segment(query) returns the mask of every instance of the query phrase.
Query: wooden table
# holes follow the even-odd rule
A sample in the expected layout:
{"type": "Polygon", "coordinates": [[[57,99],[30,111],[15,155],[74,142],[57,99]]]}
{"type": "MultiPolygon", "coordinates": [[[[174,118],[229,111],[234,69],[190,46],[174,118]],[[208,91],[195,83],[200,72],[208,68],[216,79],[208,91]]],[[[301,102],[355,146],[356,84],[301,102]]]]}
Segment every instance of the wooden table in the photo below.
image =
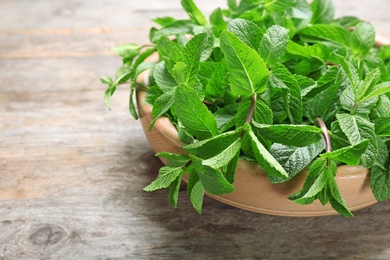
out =
{"type": "MultiPolygon", "coordinates": [[[[108,111],[103,102],[104,86],[99,83],[99,76],[112,74],[121,61],[109,51],[110,47],[127,42],[147,43],[151,17],[172,15],[186,16],[180,9],[179,0],[110,1],[42,0],[0,0],[0,259],[316,259],[390,259],[390,202],[384,202],[356,212],[356,218],[349,219],[338,216],[315,218],[288,218],[256,214],[224,205],[205,197],[203,215],[199,216],[192,208],[184,190],[180,194],[179,209],[174,209],[168,204],[166,191],[151,193],[142,192],[142,188],[154,179],[161,164],[148,145],[139,123],[131,118],[127,110],[128,90],[124,87],[113,97],[113,111],[108,111]]],[[[381,34],[390,37],[388,12],[390,4],[388,0],[338,1],[339,14],[358,15],[373,22],[381,34]]],[[[209,14],[216,5],[224,5],[225,1],[196,0],[201,9],[209,14]]]]}

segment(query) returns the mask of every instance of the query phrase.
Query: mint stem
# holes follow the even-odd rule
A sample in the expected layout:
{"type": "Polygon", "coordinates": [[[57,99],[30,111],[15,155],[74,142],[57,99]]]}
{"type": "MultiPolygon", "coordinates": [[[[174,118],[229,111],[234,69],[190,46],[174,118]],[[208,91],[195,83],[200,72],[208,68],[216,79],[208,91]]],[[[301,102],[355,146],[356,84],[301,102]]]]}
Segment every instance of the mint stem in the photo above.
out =
{"type": "Polygon", "coordinates": [[[249,112],[247,117],[246,120],[247,123],[250,123],[252,119],[256,103],[256,98],[257,100],[256,93],[251,96],[251,104],[249,112]]]}
{"type": "Polygon", "coordinates": [[[331,144],[330,137],[328,131],[328,130],[325,123],[324,122],[321,118],[317,118],[316,120],[322,131],[322,133],[324,137],[326,145],[326,152],[331,152],[331,144]]]}

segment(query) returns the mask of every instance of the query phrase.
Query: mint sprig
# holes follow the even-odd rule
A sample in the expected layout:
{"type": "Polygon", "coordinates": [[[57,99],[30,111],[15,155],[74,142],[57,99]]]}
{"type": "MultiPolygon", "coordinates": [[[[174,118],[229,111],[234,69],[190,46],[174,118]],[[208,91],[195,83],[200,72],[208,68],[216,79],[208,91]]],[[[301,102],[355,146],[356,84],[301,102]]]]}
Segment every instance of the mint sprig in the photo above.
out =
{"type": "Polygon", "coordinates": [[[197,212],[201,214],[204,194],[222,195],[233,191],[236,168],[239,160],[243,159],[257,162],[266,170],[269,180],[274,183],[287,182],[304,169],[309,169],[303,188],[289,198],[300,204],[309,204],[318,199],[323,204],[330,203],[336,211],[345,216],[352,216],[337,187],[336,178],[338,164],[361,165],[370,169],[371,187],[374,194],[379,201],[390,199],[389,147],[390,141],[390,45],[378,49],[374,47],[375,31],[370,23],[361,21],[357,18],[345,17],[334,20],[335,9],[331,0],[314,0],[310,4],[305,1],[274,1],[270,0],[248,1],[227,1],[228,9],[216,8],[208,19],[192,0],[182,0],[181,3],[189,18],[183,20],[170,17],[155,18],[157,27],[150,30],[151,45],[123,44],[113,49],[122,59],[123,65],[117,69],[114,78],[102,77],[100,81],[107,86],[104,98],[109,108],[111,97],[119,86],[127,85],[130,91],[129,108],[132,115],[138,118],[133,99],[136,90],[147,90],[146,102],[153,106],[150,130],[158,118],[166,115],[177,128],[184,154],[172,154],[164,152],[157,155],[167,160],[167,165],[162,167],[156,180],[146,187],[146,191],[168,189],[170,202],[175,208],[178,204],[179,190],[183,174],[189,174],[187,189],[191,202],[197,212]],[[137,81],[137,77],[146,70],[150,70],[149,85],[137,81]],[[147,60],[154,52],[158,52],[158,61],[147,60]]]}

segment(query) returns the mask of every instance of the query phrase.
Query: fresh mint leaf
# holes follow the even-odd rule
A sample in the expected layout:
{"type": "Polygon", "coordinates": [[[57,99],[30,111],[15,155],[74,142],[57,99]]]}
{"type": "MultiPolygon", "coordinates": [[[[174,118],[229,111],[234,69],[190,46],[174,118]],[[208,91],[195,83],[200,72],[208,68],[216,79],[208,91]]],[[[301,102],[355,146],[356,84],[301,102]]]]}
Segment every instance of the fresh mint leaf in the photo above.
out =
{"type": "Polygon", "coordinates": [[[224,59],[222,59],[218,64],[214,71],[212,73],[209,79],[208,79],[205,91],[206,91],[206,95],[215,100],[216,99],[220,99],[223,97],[226,87],[227,89],[228,83],[228,72],[227,65],[224,59]]]}
{"type": "Polygon", "coordinates": [[[375,125],[375,131],[378,136],[390,136],[390,117],[379,117],[374,120],[375,125]]]}
{"type": "Polygon", "coordinates": [[[284,54],[286,49],[287,44],[289,41],[289,31],[285,28],[278,25],[274,25],[268,29],[261,40],[260,45],[258,50],[260,55],[268,65],[271,68],[280,62],[281,58],[284,54]]]}
{"type": "Polygon", "coordinates": [[[212,26],[214,34],[216,37],[220,37],[219,36],[222,31],[227,29],[227,23],[224,19],[223,10],[222,12],[221,8],[217,8],[211,13],[210,18],[210,23],[212,26]]]}
{"type": "Polygon", "coordinates": [[[153,105],[152,112],[153,119],[149,126],[149,131],[152,129],[157,119],[167,112],[172,106],[174,102],[175,98],[175,93],[176,89],[169,90],[171,91],[166,92],[162,95],[156,99],[153,105]]]}
{"type": "Polygon", "coordinates": [[[297,81],[288,69],[282,65],[276,65],[272,70],[271,76],[269,82],[272,88],[271,92],[277,92],[282,91],[282,97],[284,104],[284,108],[286,111],[290,120],[294,124],[298,124],[302,123],[303,108],[301,91],[297,81]]]}
{"type": "Polygon", "coordinates": [[[186,85],[180,84],[177,88],[175,95],[174,102],[174,107],[176,111],[177,116],[179,120],[188,131],[195,136],[200,140],[209,138],[213,136],[217,135],[218,131],[216,121],[213,115],[203,103],[199,97],[195,90],[186,85]]]}
{"type": "Polygon", "coordinates": [[[250,136],[251,147],[252,149],[257,162],[264,168],[267,174],[276,177],[284,178],[282,177],[288,177],[288,173],[285,170],[279,163],[259,141],[249,125],[245,126],[247,127],[246,134],[250,136]]]}
{"type": "Polygon", "coordinates": [[[342,93],[340,97],[340,101],[342,106],[345,110],[349,111],[353,114],[366,115],[370,114],[371,110],[375,107],[378,101],[377,97],[366,101],[360,104],[356,102],[355,94],[351,86],[348,86],[342,93]]]}
{"type": "Polygon", "coordinates": [[[184,172],[175,180],[174,180],[168,188],[169,189],[168,198],[169,201],[171,205],[175,208],[177,207],[178,200],[181,183],[182,176],[184,173],[184,172]]]}
{"type": "Polygon", "coordinates": [[[152,21],[158,24],[159,25],[164,26],[162,27],[166,26],[171,23],[175,21],[176,19],[172,17],[167,16],[165,17],[161,17],[152,19],[152,21]]]}
{"type": "Polygon", "coordinates": [[[261,134],[261,135],[275,143],[280,143],[286,145],[290,145],[294,146],[301,147],[307,146],[311,144],[316,143],[321,140],[322,136],[322,130],[318,127],[306,125],[281,125],[283,124],[275,125],[270,125],[260,124],[252,120],[252,123],[257,129],[261,134]]]}
{"type": "Polygon", "coordinates": [[[368,168],[372,167],[375,163],[378,152],[377,140],[375,132],[375,127],[373,123],[362,117],[358,115],[342,114],[337,114],[336,116],[342,130],[347,137],[350,143],[354,145],[357,144],[366,139],[371,140],[366,151],[363,155],[362,153],[361,161],[364,166],[368,168]]]}
{"type": "Polygon", "coordinates": [[[124,65],[125,64],[130,65],[134,58],[140,53],[141,47],[141,46],[131,43],[126,43],[128,44],[123,44],[115,47],[111,49],[114,52],[119,56],[122,57],[124,65]]]}
{"type": "Polygon", "coordinates": [[[358,87],[357,92],[356,103],[360,103],[358,102],[365,96],[370,94],[373,90],[373,89],[377,84],[380,79],[381,73],[378,67],[375,69],[371,70],[367,75],[361,85],[358,87]]]}
{"type": "Polygon", "coordinates": [[[331,25],[327,24],[316,24],[309,27],[306,27],[299,32],[300,37],[305,41],[310,42],[331,42],[345,46],[349,46],[350,42],[351,34],[348,30],[341,27],[331,25]]]}
{"type": "Polygon", "coordinates": [[[146,71],[154,68],[155,64],[155,62],[143,62],[135,68],[133,66],[133,73],[130,74],[130,78],[131,78],[133,82],[135,82],[137,77],[142,73],[146,71]]]}
{"type": "Polygon", "coordinates": [[[200,63],[202,55],[206,50],[208,46],[209,42],[209,38],[207,34],[203,33],[204,34],[199,34],[193,37],[186,45],[183,50],[183,56],[184,54],[183,63],[187,65],[186,72],[186,82],[189,86],[193,86],[195,82],[195,79],[200,68],[200,63]]]}
{"type": "Polygon", "coordinates": [[[196,172],[205,190],[209,193],[215,195],[221,195],[226,194],[232,192],[234,188],[225,178],[220,170],[211,167],[203,164],[203,160],[194,156],[190,155],[192,161],[196,172]]]}
{"type": "Polygon", "coordinates": [[[170,90],[174,88],[178,85],[175,80],[172,76],[168,71],[165,66],[165,61],[158,63],[155,67],[153,71],[153,76],[158,86],[165,92],[170,90]]]}
{"type": "Polygon", "coordinates": [[[110,100],[113,94],[115,93],[116,89],[116,84],[111,84],[106,90],[104,94],[104,100],[106,105],[110,110],[111,108],[111,104],[110,100]]]}
{"type": "Polygon", "coordinates": [[[225,150],[240,137],[243,128],[238,128],[238,129],[220,134],[211,138],[196,142],[182,147],[184,150],[203,159],[211,158],[221,153],[225,150]]]}
{"type": "Polygon", "coordinates": [[[328,24],[332,22],[334,20],[335,10],[332,0],[315,0],[311,3],[311,7],[313,14],[311,19],[311,23],[314,24],[320,23],[324,24],[328,24]]]}
{"type": "Polygon", "coordinates": [[[181,0],[181,4],[184,10],[186,11],[190,18],[198,24],[203,26],[207,25],[207,21],[204,15],[203,14],[195,4],[193,0],[181,0]]]}
{"type": "Polygon", "coordinates": [[[234,121],[237,112],[238,104],[234,103],[226,106],[217,110],[214,114],[215,117],[217,121],[217,125],[220,132],[225,132],[230,129],[235,125],[235,119],[234,121]]]}
{"type": "Polygon", "coordinates": [[[302,97],[304,97],[312,90],[316,88],[317,88],[318,84],[317,81],[302,75],[293,75],[299,86],[300,86],[301,92],[302,97]]]}
{"type": "Polygon", "coordinates": [[[228,27],[229,31],[233,32],[239,39],[250,47],[255,50],[258,50],[263,33],[261,29],[254,22],[244,19],[240,18],[236,18],[229,22],[228,27]]]}
{"type": "Polygon", "coordinates": [[[185,154],[176,154],[165,152],[161,152],[157,154],[156,155],[156,156],[161,157],[167,159],[167,166],[174,167],[182,167],[186,165],[190,160],[190,158],[185,154]]]}
{"type": "Polygon", "coordinates": [[[277,178],[270,176],[267,178],[273,183],[278,183],[285,182],[289,180],[297,174],[306,168],[325,148],[325,142],[322,140],[318,142],[304,147],[289,146],[277,143],[273,144],[270,149],[270,153],[273,155],[286,171],[290,177],[284,178],[277,178]]]}
{"type": "Polygon", "coordinates": [[[144,191],[150,192],[153,191],[160,189],[167,188],[178,178],[182,175],[185,170],[181,167],[175,167],[165,166],[161,168],[160,167],[158,178],[144,188],[144,191]]]}
{"type": "Polygon", "coordinates": [[[327,185],[329,175],[333,175],[337,170],[337,166],[333,161],[329,166],[326,158],[320,158],[313,162],[313,163],[310,167],[307,175],[302,189],[288,198],[299,204],[308,204],[312,202],[311,198],[315,198],[327,185]]]}
{"type": "Polygon", "coordinates": [[[321,157],[328,158],[344,163],[351,166],[355,166],[359,164],[360,162],[360,158],[362,155],[366,150],[370,142],[370,140],[366,139],[357,144],[345,147],[334,151],[321,154],[321,157]]]}
{"type": "Polygon", "coordinates": [[[197,181],[191,191],[190,198],[192,204],[195,209],[198,213],[199,214],[201,214],[202,204],[203,206],[204,190],[205,192],[203,185],[201,181],[199,179],[198,183],[197,181]]]}
{"type": "Polygon", "coordinates": [[[269,72],[264,62],[255,50],[252,49],[240,40],[237,36],[230,32],[224,31],[221,35],[220,41],[222,52],[224,53],[229,73],[229,80],[233,94],[241,96],[251,96],[256,93],[262,93],[265,89],[264,81],[269,76],[269,72]]]}
{"type": "Polygon", "coordinates": [[[119,68],[117,69],[116,74],[116,81],[115,79],[116,84],[120,84],[124,83],[131,78],[131,75],[133,72],[132,68],[129,65],[125,64],[119,68]]]}
{"type": "Polygon", "coordinates": [[[129,111],[131,115],[132,115],[135,120],[139,119],[139,116],[135,107],[134,100],[135,87],[135,83],[133,83],[130,85],[130,89],[129,104],[129,111]]]}
{"type": "Polygon", "coordinates": [[[313,45],[311,45],[303,46],[295,42],[290,40],[287,44],[286,49],[287,52],[292,55],[307,59],[314,58],[315,58],[323,62],[325,62],[327,59],[329,55],[329,50],[327,46],[321,43],[317,43],[313,45]]]}
{"type": "Polygon", "coordinates": [[[363,56],[374,46],[375,42],[375,30],[373,26],[369,23],[367,22],[362,22],[358,24],[357,25],[352,33],[351,38],[351,48],[353,52],[359,54],[357,55],[363,56]]]}
{"type": "Polygon", "coordinates": [[[112,78],[108,77],[100,77],[101,82],[106,85],[110,85],[114,84],[114,80],[113,82],[112,78]]]}
{"type": "Polygon", "coordinates": [[[174,66],[172,70],[172,75],[175,80],[177,84],[186,84],[187,82],[188,77],[187,74],[187,66],[185,63],[181,62],[177,62],[174,66]]]}
{"type": "Polygon", "coordinates": [[[379,150],[378,159],[375,165],[371,168],[370,177],[370,185],[374,195],[378,201],[382,201],[390,198],[390,171],[389,160],[390,156],[389,151],[384,141],[378,138],[378,146],[379,150]]]}
{"type": "Polygon", "coordinates": [[[381,83],[380,84],[375,86],[370,93],[369,93],[360,99],[360,101],[361,103],[377,97],[383,94],[389,93],[390,91],[390,80],[389,82],[385,82],[381,83]]]}
{"type": "Polygon", "coordinates": [[[237,153],[233,159],[231,159],[229,163],[224,167],[222,171],[227,181],[232,184],[234,183],[235,175],[237,167],[240,158],[240,154],[238,151],[237,153]]]}
{"type": "Polygon", "coordinates": [[[241,144],[240,139],[236,139],[236,140],[220,153],[208,159],[203,160],[202,164],[217,169],[227,165],[232,159],[236,157],[240,150],[241,144]]]}
{"type": "Polygon", "coordinates": [[[193,30],[196,25],[193,21],[185,20],[177,20],[170,23],[163,28],[159,30],[153,32],[151,36],[151,40],[154,44],[155,43],[162,37],[175,35],[186,34],[190,34],[193,30]]]}

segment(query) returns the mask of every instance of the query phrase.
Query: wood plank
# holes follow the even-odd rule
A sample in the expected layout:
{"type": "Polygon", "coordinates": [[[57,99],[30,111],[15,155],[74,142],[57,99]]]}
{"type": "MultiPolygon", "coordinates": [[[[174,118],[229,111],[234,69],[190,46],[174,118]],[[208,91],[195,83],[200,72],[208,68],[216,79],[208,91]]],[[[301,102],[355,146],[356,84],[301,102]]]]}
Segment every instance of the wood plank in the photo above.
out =
{"type": "MultiPolygon", "coordinates": [[[[356,212],[354,220],[336,216],[313,218],[291,218],[270,216],[243,211],[205,197],[203,214],[199,216],[192,208],[184,188],[180,192],[179,209],[174,209],[168,204],[166,191],[147,193],[141,190],[155,178],[161,163],[153,154],[144,136],[139,123],[131,118],[127,110],[128,94],[126,87],[119,89],[113,100],[113,111],[108,111],[103,102],[104,87],[99,81],[99,75],[113,75],[121,60],[107,51],[111,46],[128,41],[147,42],[147,33],[142,29],[151,26],[150,17],[172,15],[186,16],[180,9],[178,0],[115,1],[115,7],[110,0],[82,1],[21,0],[17,1],[3,0],[0,4],[0,159],[0,259],[336,259],[390,259],[390,202],[384,202],[356,212]]],[[[342,13],[358,13],[366,17],[374,18],[384,34],[388,35],[388,13],[390,2],[385,0],[369,1],[336,0],[336,5],[341,7],[342,13]]],[[[195,0],[208,14],[217,5],[226,1],[195,0]]]]}

